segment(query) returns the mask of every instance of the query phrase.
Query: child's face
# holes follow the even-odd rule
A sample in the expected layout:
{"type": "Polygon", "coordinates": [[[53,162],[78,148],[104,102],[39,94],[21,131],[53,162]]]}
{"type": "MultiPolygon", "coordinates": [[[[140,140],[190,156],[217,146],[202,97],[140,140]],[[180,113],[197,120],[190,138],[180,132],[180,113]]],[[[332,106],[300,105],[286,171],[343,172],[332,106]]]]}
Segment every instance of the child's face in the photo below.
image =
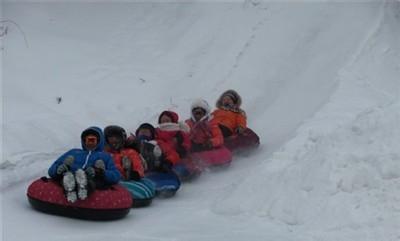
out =
{"type": "Polygon", "coordinates": [[[121,138],[118,136],[111,136],[107,138],[107,141],[112,149],[117,150],[119,150],[122,146],[123,142],[122,144],[122,138],[121,138]]]}
{"type": "Polygon", "coordinates": [[[162,115],[160,119],[160,124],[165,123],[171,123],[172,121],[172,119],[167,115],[162,115]]]}
{"type": "Polygon", "coordinates": [[[194,117],[196,121],[198,121],[205,116],[206,112],[201,108],[196,108],[192,110],[193,116],[194,117]]]}
{"type": "Polygon", "coordinates": [[[138,132],[138,137],[143,136],[147,136],[145,137],[151,138],[152,136],[152,134],[150,130],[148,129],[140,129],[138,132]]]}
{"type": "Polygon", "coordinates": [[[228,96],[224,96],[222,99],[222,105],[225,106],[234,106],[234,101],[228,96]]]}
{"type": "Polygon", "coordinates": [[[90,151],[94,150],[97,146],[98,144],[98,140],[96,135],[87,135],[84,140],[85,145],[86,149],[90,151]]]}

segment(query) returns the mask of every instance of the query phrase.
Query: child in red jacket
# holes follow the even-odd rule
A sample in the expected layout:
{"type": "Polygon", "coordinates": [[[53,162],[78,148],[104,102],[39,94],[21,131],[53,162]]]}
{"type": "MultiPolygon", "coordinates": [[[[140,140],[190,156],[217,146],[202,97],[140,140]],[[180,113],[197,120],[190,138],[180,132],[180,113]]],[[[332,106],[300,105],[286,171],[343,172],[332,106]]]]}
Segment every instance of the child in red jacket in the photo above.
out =
{"type": "Polygon", "coordinates": [[[210,108],[207,102],[202,99],[198,99],[193,102],[191,106],[191,119],[186,120],[186,124],[190,127],[190,137],[192,146],[190,151],[194,152],[208,150],[220,147],[222,146],[224,141],[222,133],[219,127],[217,122],[213,118],[213,117],[210,113],[210,108]]]}
{"type": "Polygon", "coordinates": [[[189,134],[190,129],[186,124],[182,122],[177,122],[180,120],[176,112],[170,111],[165,111],[160,114],[158,121],[159,126],[156,129],[156,140],[160,147],[164,156],[165,161],[171,165],[171,167],[177,163],[181,159],[185,157],[190,149],[191,145],[189,134]]]}

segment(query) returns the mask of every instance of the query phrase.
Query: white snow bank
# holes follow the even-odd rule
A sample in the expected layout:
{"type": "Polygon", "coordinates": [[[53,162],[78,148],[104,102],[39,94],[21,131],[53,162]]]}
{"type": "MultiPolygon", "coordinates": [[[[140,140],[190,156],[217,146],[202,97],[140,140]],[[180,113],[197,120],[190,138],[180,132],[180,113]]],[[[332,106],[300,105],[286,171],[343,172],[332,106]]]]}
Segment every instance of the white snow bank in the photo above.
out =
{"type": "Polygon", "coordinates": [[[398,12],[400,4],[392,2],[385,5],[380,15],[363,42],[338,75],[339,85],[327,104],[317,113],[297,130],[296,136],[263,163],[241,183],[232,193],[227,195],[219,207],[220,210],[237,210],[237,213],[250,213],[288,224],[297,230],[314,230],[310,234],[318,240],[394,240],[398,238],[398,229],[396,225],[400,217],[400,88],[398,80],[400,73],[399,56],[400,24],[398,12]],[[237,202],[242,196],[254,196],[258,197],[237,202]]]}

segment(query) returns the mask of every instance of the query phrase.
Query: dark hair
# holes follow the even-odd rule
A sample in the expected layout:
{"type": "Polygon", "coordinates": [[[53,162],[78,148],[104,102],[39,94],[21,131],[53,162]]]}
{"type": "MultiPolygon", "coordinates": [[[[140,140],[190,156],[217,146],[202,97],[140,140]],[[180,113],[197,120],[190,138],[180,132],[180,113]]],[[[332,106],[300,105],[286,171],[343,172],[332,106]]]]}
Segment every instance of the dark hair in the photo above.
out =
{"type": "Polygon", "coordinates": [[[125,141],[127,137],[126,131],[121,127],[116,125],[109,125],[111,126],[107,126],[104,130],[104,133],[107,144],[108,142],[107,138],[112,136],[116,136],[122,138],[123,141],[125,141]]]}
{"type": "Polygon", "coordinates": [[[89,135],[93,135],[97,137],[97,141],[99,142],[100,140],[100,136],[98,132],[96,130],[92,129],[88,129],[86,130],[83,132],[82,132],[81,136],[81,140],[83,141],[85,137],[89,135]]]}
{"type": "Polygon", "coordinates": [[[136,137],[138,136],[138,132],[142,129],[145,129],[150,130],[152,136],[151,137],[152,140],[155,139],[155,130],[154,126],[148,123],[143,123],[136,129],[135,133],[136,137]]]}

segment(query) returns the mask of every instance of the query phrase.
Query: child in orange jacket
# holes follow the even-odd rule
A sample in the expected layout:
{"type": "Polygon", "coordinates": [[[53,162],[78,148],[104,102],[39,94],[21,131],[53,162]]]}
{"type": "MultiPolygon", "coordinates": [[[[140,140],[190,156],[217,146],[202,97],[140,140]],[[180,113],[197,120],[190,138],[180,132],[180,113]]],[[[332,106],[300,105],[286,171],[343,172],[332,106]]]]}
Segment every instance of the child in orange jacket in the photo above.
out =
{"type": "Polygon", "coordinates": [[[122,179],[127,181],[131,180],[138,181],[144,177],[144,168],[140,157],[137,151],[133,149],[124,147],[125,142],[127,137],[125,131],[122,127],[116,126],[107,126],[104,130],[105,137],[106,141],[106,151],[112,155],[116,168],[118,169],[123,177],[122,179]]]}
{"type": "Polygon", "coordinates": [[[242,134],[247,127],[247,118],[245,112],[240,108],[242,101],[241,97],[236,91],[232,90],[227,90],[220,96],[216,104],[217,109],[212,113],[215,122],[217,122],[222,132],[224,137],[227,137],[238,134],[242,134]]]}

